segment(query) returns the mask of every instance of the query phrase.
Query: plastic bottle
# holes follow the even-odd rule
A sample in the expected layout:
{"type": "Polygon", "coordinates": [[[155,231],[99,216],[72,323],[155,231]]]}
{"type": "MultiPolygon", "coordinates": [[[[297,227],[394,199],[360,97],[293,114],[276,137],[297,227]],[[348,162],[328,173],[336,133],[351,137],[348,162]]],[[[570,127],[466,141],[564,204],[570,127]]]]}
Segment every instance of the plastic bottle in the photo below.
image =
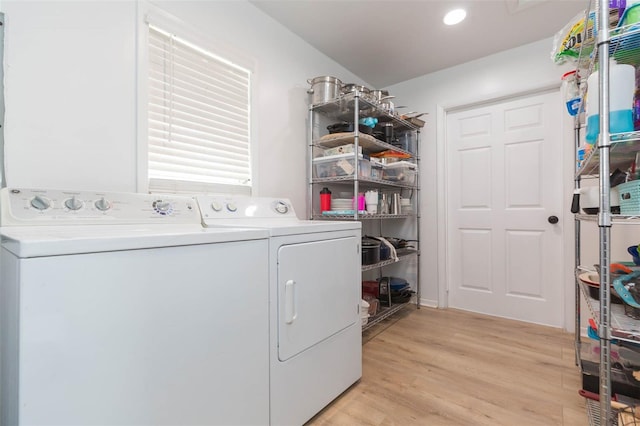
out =
{"type": "Polygon", "coordinates": [[[578,114],[581,102],[578,85],[577,86],[576,70],[565,73],[561,78],[562,82],[562,87],[564,94],[564,98],[568,113],[572,116],[574,116],[578,114]]]}
{"type": "Polygon", "coordinates": [[[636,69],[636,90],[634,95],[633,106],[633,114],[634,130],[640,130],[640,73],[640,69],[636,69]]]}
{"type": "MultiPolygon", "coordinates": [[[[615,60],[610,59],[609,84],[609,105],[610,109],[609,124],[609,129],[610,133],[615,133],[630,132],[634,130],[633,119],[633,101],[636,87],[635,82],[635,68],[631,65],[617,64],[615,60]]],[[[585,138],[588,143],[594,144],[600,132],[599,123],[599,107],[598,84],[599,72],[595,71],[589,77],[587,81],[589,92],[586,103],[587,129],[585,138]]]]}
{"type": "Polygon", "coordinates": [[[627,6],[631,6],[636,3],[637,3],[637,0],[628,0],[630,1],[622,0],[609,0],[609,8],[612,9],[618,9],[618,18],[619,18],[623,15],[624,11],[627,6]]]}
{"type": "Polygon", "coordinates": [[[633,124],[634,130],[640,130],[640,88],[638,88],[635,92],[633,106],[633,124]]]}
{"type": "Polygon", "coordinates": [[[326,187],[324,187],[320,192],[320,210],[321,214],[322,212],[331,210],[331,191],[326,187]]]}
{"type": "Polygon", "coordinates": [[[576,155],[577,155],[576,162],[577,160],[577,164],[576,165],[578,169],[581,165],[584,159],[587,155],[588,154],[586,145],[583,144],[578,147],[576,155]]]}

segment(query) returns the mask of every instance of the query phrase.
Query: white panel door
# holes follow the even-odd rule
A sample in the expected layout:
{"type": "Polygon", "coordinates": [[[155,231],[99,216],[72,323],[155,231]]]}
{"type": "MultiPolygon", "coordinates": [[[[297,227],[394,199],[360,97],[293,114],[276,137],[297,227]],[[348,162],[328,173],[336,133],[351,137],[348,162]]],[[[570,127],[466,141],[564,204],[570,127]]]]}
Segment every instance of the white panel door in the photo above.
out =
{"type": "Polygon", "coordinates": [[[447,237],[448,304],[453,307],[503,317],[560,327],[563,321],[562,240],[562,174],[561,101],[558,91],[522,97],[447,114],[447,206],[448,214],[447,237]],[[549,223],[552,216],[558,217],[557,224],[549,223]]]}

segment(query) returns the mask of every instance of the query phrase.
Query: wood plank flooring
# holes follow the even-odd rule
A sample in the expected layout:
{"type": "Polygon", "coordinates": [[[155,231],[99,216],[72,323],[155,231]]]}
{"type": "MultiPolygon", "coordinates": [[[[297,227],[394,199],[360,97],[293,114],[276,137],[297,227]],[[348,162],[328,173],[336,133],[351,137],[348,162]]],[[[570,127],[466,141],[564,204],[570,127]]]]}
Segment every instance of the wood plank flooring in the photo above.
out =
{"type": "Polygon", "coordinates": [[[584,399],[577,394],[581,384],[579,369],[574,362],[573,335],[557,329],[450,309],[445,310],[407,307],[400,315],[367,331],[363,336],[363,378],[312,419],[307,425],[399,425],[545,425],[588,425],[584,399]]]}

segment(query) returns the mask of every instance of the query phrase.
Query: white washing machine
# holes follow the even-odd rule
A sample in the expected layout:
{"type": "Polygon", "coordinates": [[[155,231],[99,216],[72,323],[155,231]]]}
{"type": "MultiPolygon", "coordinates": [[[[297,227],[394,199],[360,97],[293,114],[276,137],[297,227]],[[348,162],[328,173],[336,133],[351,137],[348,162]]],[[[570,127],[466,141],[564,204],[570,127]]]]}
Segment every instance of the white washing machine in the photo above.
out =
{"type": "Polygon", "coordinates": [[[209,196],[197,196],[205,227],[211,228],[229,226],[248,226],[269,230],[270,356],[270,425],[302,425],[359,379],[362,374],[362,342],[359,309],[361,297],[361,226],[360,222],[306,221],[298,219],[290,202],[286,199],[209,196]]]}
{"type": "Polygon", "coordinates": [[[203,229],[196,201],[189,197],[14,189],[0,191],[2,234],[0,301],[1,357],[1,425],[263,425],[269,422],[268,295],[268,232],[257,229],[203,229]]]}

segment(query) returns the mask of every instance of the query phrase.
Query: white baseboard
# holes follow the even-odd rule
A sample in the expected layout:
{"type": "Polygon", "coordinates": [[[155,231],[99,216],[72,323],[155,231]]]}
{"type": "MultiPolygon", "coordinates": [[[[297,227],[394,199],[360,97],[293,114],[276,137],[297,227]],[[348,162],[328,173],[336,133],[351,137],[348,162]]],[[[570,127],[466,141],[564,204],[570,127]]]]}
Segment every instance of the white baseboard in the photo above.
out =
{"type": "Polygon", "coordinates": [[[437,300],[433,300],[421,298],[420,301],[420,306],[430,307],[433,308],[437,308],[438,306],[437,300]]]}

